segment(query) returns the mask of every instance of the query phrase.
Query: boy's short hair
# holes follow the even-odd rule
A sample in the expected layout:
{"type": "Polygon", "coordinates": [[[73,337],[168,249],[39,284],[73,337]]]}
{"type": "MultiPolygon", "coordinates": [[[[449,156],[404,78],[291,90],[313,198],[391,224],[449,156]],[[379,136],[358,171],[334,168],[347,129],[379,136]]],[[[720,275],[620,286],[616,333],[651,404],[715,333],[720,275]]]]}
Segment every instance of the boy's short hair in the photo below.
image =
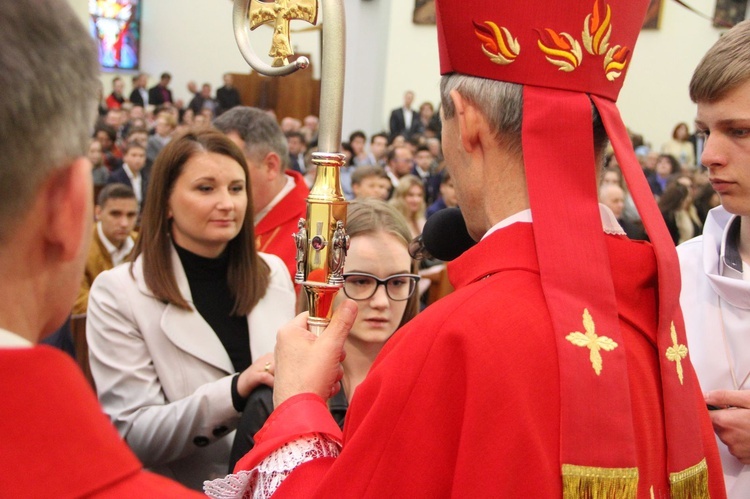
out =
{"type": "Polygon", "coordinates": [[[127,133],[127,139],[130,139],[132,135],[136,134],[137,133],[145,133],[147,136],[149,132],[147,129],[142,127],[130,127],[127,133]]]}
{"type": "Polygon", "coordinates": [[[363,141],[366,141],[366,136],[364,132],[360,130],[355,130],[357,131],[352,132],[349,137],[349,141],[350,143],[354,141],[354,139],[359,137],[363,139],[363,141]]]}
{"type": "Polygon", "coordinates": [[[113,143],[116,141],[117,136],[117,132],[115,128],[111,126],[104,123],[101,123],[96,125],[94,132],[94,138],[100,132],[105,132],[113,143]]]}
{"type": "Polygon", "coordinates": [[[371,144],[374,143],[375,139],[379,137],[382,137],[384,140],[385,138],[386,144],[388,141],[388,135],[384,132],[380,132],[371,136],[370,142],[371,144]]]}
{"type": "Polygon", "coordinates": [[[696,68],[692,77],[689,88],[691,101],[696,102],[712,102],[720,99],[728,92],[750,79],[750,19],[739,23],[726,33],[710,48],[696,68]]]}
{"type": "Polygon", "coordinates": [[[145,152],[146,148],[141,144],[137,142],[127,142],[122,148],[122,152],[123,156],[127,154],[130,150],[135,149],[140,149],[145,152]]]}
{"type": "Polygon", "coordinates": [[[363,165],[357,167],[352,173],[351,179],[352,185],[359,185],[364,179],[372,177],[383,178],[388,178],[383,168],[379,166],[375,165],[363,165]]]}
{"type": "Polygon", "coordinates": [[[109,199],[136,199],[135,193],[130,186],[120,183],[114,183],[105,185],[99,193],[97,199],[97,206],[103,207],[109,199]]]}

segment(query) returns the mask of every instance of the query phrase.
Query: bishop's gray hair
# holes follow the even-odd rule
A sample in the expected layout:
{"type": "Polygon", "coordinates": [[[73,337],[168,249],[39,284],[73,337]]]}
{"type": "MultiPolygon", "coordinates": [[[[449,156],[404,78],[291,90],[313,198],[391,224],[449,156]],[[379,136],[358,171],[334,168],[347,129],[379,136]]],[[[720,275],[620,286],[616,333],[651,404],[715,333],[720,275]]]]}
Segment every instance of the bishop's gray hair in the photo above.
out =
{"type": "Polygon", "coordinates": [[[88,148],[97,106],[97,94],[100,87],[96,47],[91,37],[65,0],[25,0],[0,2],[0,115],[0,241],[7,240],[14,225],[31,206],[37,189],[53,170],[67,166],[76,158],[84,156],[88,148]]]}

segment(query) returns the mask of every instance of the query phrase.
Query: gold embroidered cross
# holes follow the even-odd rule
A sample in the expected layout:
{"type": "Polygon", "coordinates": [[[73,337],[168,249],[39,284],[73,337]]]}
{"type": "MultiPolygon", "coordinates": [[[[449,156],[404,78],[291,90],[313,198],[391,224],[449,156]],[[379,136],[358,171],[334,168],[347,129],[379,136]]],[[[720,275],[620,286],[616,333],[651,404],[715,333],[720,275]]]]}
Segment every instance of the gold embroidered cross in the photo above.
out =
{"type": "Polygon", "coordinates": [[[583,310],[583,322],[585,333],[577,332],[573,332],[566,336],[566,340],[570,341],[574,345],[581,347],[587,347],[590,351],[590,360],[596,375],[600,375],[602,368],[602,357],[599,350],[612,351],[619,345],[614,341],[606,336],[598,336],[595,331],[595,324],[587,308],[583,310]]]}
{"type": "Polygon", "coordinates": [[[676,331],[673,321],[671,324],[671,338],[674,344],[666,349],[666,355],[667,359],[676,363],[677,375],[682,386],[683,383],[683,369],[681,363],[682,359],[686,358],[688,351],[686,345],[678,344],[676,331]]]}
{"type": "Polygon", "coordinates": [[[272,65],[276,67],[288,64],[288,57],[294,53],[291,47],[289,32],[289,24],[291,20],[301,20],[306,21],[314,25],[317,20],[317,0],[276,0],[272,2],[257,0],[251,0],[249,11],[250,23],[250,29],[253,30],[264,24],[274,22],[274,31],[271,49],[268,55],[274,58],[272,65]]]}

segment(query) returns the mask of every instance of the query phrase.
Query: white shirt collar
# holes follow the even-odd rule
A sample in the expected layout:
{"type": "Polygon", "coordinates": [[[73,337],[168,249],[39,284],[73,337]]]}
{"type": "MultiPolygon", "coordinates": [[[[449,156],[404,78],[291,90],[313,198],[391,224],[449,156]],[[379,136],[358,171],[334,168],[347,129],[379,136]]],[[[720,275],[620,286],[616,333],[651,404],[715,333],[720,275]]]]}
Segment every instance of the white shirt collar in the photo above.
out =
{"type": "MultiPolygon", "coordinates": [[[[525,209],[510,216],[496,224],[488,230],[482,238],[483,239],[487,237],[494,232],[501,229],[509,226],[515,223],[533,223],[532,214],[530,209],[525,209]]],[[[604,232],[608,234],[619,235],[626,235],[624,231],[617,221],[615,216],[611,210],[606,206],[600,203],[599,206],[602,225],[604,232]]]]}
{"type": "Polygon", "coordinates": [[[747,279],[745,269],[747,265],[741,259],[738,247],[738,243],[741,218],[734,214],[727,223],[722,235],[719,263],[720,267],[720,275],[727,277],[738,279],[747,279]]]}
{"type": "Polygon", "coordinates": [[[131,252],[135,244],[132,238],[128,236],[120,249],[113,245],[105,235],[103,231],[101,222],[97,222],[97,232],[99,238],[111,257],[113,265],[116,266],[120,264],[131,252]]]}
{"type": "Polygon", "coordinates": [[[142,194],[143,196],[142,187],[143,189],[142,178],[140,172],[134,174],[126,163],[123,163],[123,169],[130,180],[131,181],[131,185],[136,197],[136,199],[140,205],[142,201],[142,194]]]}
{"type": "Polygon", "coordinates": [[[129,178],[132,181],[140,178],[140,172],[136,173],[134,173],[126,163],[123,163],[123,168],[126,174],[129,178]]]}
{"type": "Polygon", "coordinates": [[[5,348],[26,348],[34,346],[31,342],[17,334],[11,332],[4,329],[0,328],[0,349],[5,348]]]}

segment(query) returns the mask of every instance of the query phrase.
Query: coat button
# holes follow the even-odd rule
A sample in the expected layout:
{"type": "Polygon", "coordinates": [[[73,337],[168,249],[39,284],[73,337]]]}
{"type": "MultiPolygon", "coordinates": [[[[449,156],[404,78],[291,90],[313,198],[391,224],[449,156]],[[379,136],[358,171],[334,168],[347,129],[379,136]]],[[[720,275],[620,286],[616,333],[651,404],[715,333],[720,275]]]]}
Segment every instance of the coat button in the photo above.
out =
{"type": "Polygon", "coordinates": [[[229,430],[227,426],[221,425],[222,426],[215,427],[212,432],[215,437],[220,437],[226,434],[229,430]]]}
{"type": "Polygon", "coordinates": [[[196,436],[193,440],[194,445],[198,446],[199,447],[204,447],[208,445],[209,444],[209,440],[207,437],[203,436],[196,436]]]}

